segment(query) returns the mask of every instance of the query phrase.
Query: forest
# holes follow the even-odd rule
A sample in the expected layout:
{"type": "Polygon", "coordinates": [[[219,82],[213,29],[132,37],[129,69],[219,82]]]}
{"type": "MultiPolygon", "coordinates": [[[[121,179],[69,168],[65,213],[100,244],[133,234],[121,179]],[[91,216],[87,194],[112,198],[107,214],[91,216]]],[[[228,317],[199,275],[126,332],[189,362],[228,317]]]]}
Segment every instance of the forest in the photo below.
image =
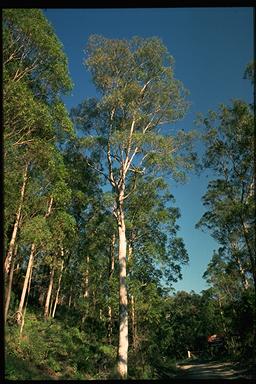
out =
{"type": "MultiPolygon", "coordinates": [[[[84,66],[89,71],[98,96],[90,99],[84,93],[84,101],[68,112],[62,97],[71,93],[73,85],[68,70],[68,60],[51,24],[40,9],[7,9],[3,10],[2,34],[3,38],[3,161],[4,203],[3,250],[4,289],[3,300],[5,347],[5,378],[9,380],[45,380],[156,379],[177,377],[177,363],[195,359],[231,361],[246,369],[250,378],[255,374],[256,323],[255,318],[256,263],[255,254],[255,154],[254,105],[235,98],[229,105],[221,104],[217,110],[198,116],[197,129],[175,131],[171,126],[186,114],[189,107],[186,87],[175,77],[172,57],[159,37],[147,38],[135,37],[130,40],[108,39],[103,36],[92,34],[86,44],[84,66]],[[206,211],[195,226],[200,230],[207,231],[220,245],[213,255],[203,276],[210,287],[200,293],[181,291],[173,293],[172,284],[182,278],[182,267],[188,263],[189,257],[177,223],[181,213],[170,190],[170,182],[185,182],[188,172],[199,172],[209,169],[214,176],[209,182],[206,193],[201,197],[206,211]],[[204,149],[202,157],[195,150],[195,140],[200,141],[204,149]],[[221,341],[210,343],[209,335],[218,335],[221,341]]],[[[254,63],[250,62],[241,75],[254,86],[254,63]]]]}

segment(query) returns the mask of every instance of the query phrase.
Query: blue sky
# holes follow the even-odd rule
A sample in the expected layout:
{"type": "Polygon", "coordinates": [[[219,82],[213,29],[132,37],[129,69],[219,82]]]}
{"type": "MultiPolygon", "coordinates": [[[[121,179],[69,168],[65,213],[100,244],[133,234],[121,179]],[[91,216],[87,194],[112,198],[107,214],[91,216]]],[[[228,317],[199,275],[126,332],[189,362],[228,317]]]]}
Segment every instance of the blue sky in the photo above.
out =
{"type": "MultiPolygon", "coordinates": [[[[252,88],[249,82],[243,79],[243,74],[246,66],[253,58],[253,9],[245,7],[237,8],[227,8],[182,8],[94,9],[47,9],[44,14],[52,24],[62,44],[69,61],[69,69],[74,85],[72,96],[65,97],[65,103],[69,109],[79,103],[86,97],[95,96],[95,90],[89,74],[84,67],[83,62],[85,56],[84,51],[88,38],[92,34],[101,34],[108,38],[123,38],[128,39],[134,36],[148,37],[155,36],[160,37],[175,60],[175,75],[177,79],[181,80],[190,93],[189,99],[191,104],[189,112],[183,120],[174,125],[178,128],[182,128],[187,131],[195,128],[193,123],[198,112],[206,113],[211,109],[215,110],[220,103],[230,104],[232,98],[238,98],[252,102],[252,88]]],[[[195,229],[195,225],[204,212],[201,199],[206,190],[209,179],[205,173],[200,176],[190,175],[188,182],[182,185],[176,185],[170,180],[171,190],[176,200],[176,206],[181,209],[180,234],[184,240],[190,259],[189,265],[183,268],[183,280],[174,285],[175,290],[182,290],[199,292],[208,287],[202,277],[214,249],[218,249],[218,245],[208,234],[195,229]]]]}

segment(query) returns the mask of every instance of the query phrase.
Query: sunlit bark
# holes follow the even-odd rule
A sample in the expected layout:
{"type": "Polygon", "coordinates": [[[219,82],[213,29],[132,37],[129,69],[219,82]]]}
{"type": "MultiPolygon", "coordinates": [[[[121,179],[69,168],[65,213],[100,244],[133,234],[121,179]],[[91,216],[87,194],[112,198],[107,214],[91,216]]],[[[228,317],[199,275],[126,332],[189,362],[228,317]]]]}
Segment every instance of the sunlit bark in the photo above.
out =
{"type": "Polygon", "coordinates": [[[33,243],[31,247],[31,250],[28,264],[24,281],[22,292],[20,300],[18,309],[16,313],[16,320],[19,325],[23,324],[22,323],[23,313],[23,309],[26,295],[28,287],[30,276],[31,278],[32,272],[33,264],[35,252],[35,243],[33,243]]]}
{"type": "Polygon", "coordinates": [[[50,279],[48,288],[46,298],[44,311],[44,315],[45,319],[49,319],[48,318],[50,314],[49,311],[51,296],[53,287],[54,277],[54,273],[55,271],[53,267],[50,273],[50,279]]]}
{"type": "Polygon", "coordinates": [[[118,224],[119,246],[119,256],[118,254],[119,262],[119,335],[118,358],[118,363],[117,370],[120,378],[125,379],[127,378],[128,351],[128,300],[127,296],[126,273],[126,231],[124,218],[124,214],[122,205],[123,199],[123,195],[121,192],[120,196],[118,214],[118,224]]]}
{"type": "Polygon", "coordinates": [[[17,253],[18,246],[16,245],[13,257],[11,261],[11,265],[8,277],[8,280],[5,293],[5,311],[4,318],[5,322],[6,322],[8,315],[9,307],[10,303],[12,286],[14,269],[15,264],[15,260],[17,253]]]}
{"type": "Polygon", "coordinates": [[[20,194],[20,200],[16,215],[15,221],[12,233],[12,236],[10,241],[9,246],[5,260],[4,266],[5,270],[5,273],[8,274],[9,272],[13,254],[13,252],[16,240],[19,225],[21,214],[24,199],[25,191],[26,186],[28,177],[28,163],[26,163],[26,164],[23,175],[23,181],[20,194]]]}
{"type": "MultiPolygon", "coordinates": [[[[55,299],[54,305],[52,313],[52,318],[54,318],[57,306],[59,299],[59,294],[61,286],[62,275],[64,267],[64,260],[62,260],[61,268],[60,273],[60,275],[58,281],[58,286],[55,299]]],[[[62,253],[62,258],[64,254],[63,247],[61,251],[62,253]]]]}

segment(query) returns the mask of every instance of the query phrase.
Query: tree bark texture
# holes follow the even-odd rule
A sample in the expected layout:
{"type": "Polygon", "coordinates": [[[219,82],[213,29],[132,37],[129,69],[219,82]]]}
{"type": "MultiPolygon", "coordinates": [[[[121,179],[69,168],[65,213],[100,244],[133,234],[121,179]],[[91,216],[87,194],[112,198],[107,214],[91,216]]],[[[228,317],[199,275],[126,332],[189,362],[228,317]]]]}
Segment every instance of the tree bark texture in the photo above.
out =
{"type": "Polygon", "coordinates": [[[9,246],[5,260],[4,266],[5,270],[5,273],[8,274],[10,270],[11,261],[12,261],[13,252],[16,240],[19,225],[21,214],[24,198],[25,192],[28,176],[28,163],[26,163],[26,164],[23,175],[23,182],[21,188],[19,205],[17,210],[16,215],[15,221],[12,233],[12,236],[10,241],[9,246]]]}

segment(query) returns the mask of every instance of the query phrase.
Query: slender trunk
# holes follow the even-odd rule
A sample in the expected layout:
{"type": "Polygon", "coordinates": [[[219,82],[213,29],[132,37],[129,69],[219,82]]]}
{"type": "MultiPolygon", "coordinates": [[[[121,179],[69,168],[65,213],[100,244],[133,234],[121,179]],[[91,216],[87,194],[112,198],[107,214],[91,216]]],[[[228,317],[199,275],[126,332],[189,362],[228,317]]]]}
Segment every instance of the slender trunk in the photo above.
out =
{"type": "Polygon", "coordinates": [[[20,220],[22,207],[24,199],[25,191],[26,186],[28,177],[28,163],[27,161],[25,168],[23,176],[23,181],[20,194],[20,200],[17,212],[16,211],[16,216],[12,234],[4,264],[5,272],[7,275],[9,272],[11,263],[15,244],[20,220]]]}
{"type": "Polygon", "coordinates": [[[110,305],[108,305],[108,335],[107,333],[108,342],[111,346],[112,343],[112,340],[113,326],[112,308],[112,306],[110,305]]]}
{"type": "Polygon", "coordinates": [[[50,273],[50,279],[47,293],[45,305],[44,314],[45,319],[48,319],[49,315],[50,315],[49,310],[50,302],[52,291],[54,279],[54,268],[53,268],[50,273]]]}
{"type": "Polygon", "coordinates": [[[53,197],[51,196],[48,203],[47,211],[44,217],[47,218],[51,213],[53,201],[53,197]]]}
{"type": "Polygon", "coordinates": [[[109,267],[109,279],[111,279],[114,271],[115,261],[114,254],[115,240],[116,242],[115,234],[112,235],[110,250],[109,267]]]}
{"type": "MultiPolygon", "coordinates": [[[[58,286],[56,295],[55,300],[54,307],[52,313],[52,318],[54,318],[58,302],[59,298],[59,295],[61,284],[62,275],[64,266],[64,260],[62,260],[62,262],[61,266],[60,275],[58,281],[58,286]]],[[[64,254],[63,248],[61,249],[62,257],[64,254]]]]}
{"type": "Polygon", "coordinates": [[[87,306],[82,317],[82,324],[84,323],[88,314],[89,310],[89,299],[88,301],[89,295],[89,269],[90,257],[88,256],[86,256],[86,268],[84,284],[84,292],[83,296],[86,300],[87,302],[87,306]]]}
{"type": "Polygon", "coordinates": [[[23,316],[23,309],[26,295],[30,277],[32,274],[33,263],[34,259],[35,249],[35,244],[33,243],[31,247],[31,250],[28,264],[25,278],[24,282],[21,296],[18,309],[16,313],[16,320],[19,325],[21,325],[21,321],[23,316]]]}
{"type": "Polygon", "coordinates": [[[54,300],[54,294],[52,293],[50,301],[49,309],[49,313],[48,317],[52,317],[52,313],[54,300]]]}
{"type": "Polygon", "coordinates": [[[12,286],[14,269],[18,246],[16,245],[14,253],[14,257],[12,258],[11,263],[9,274],[8,281],[5,294],[5,309],[4,320],[6,324],[9,308],[10,303],[12,286]]]}
{"type": "MultiPolygon", "coordinates": [[[[122,380],[127,378],[128,348],[128,302],[127,297],[126,274],[126,231],[122,203],[119,203],[118,225],[119,245],[119,336],[118,359],[118,363],[117,370],[119,375],[122,380]]],[[[122,196],[120,201],[122,202],[122,196]]]]}
{"type": "Polygon", "coordinates": [[[68,303],[68,307],[70,308],[71,307],[72,299],[72,286],[70,289],[70,293],[68,303]]]}
{"type": "Polygon", "coordinates": [[[25,318],[26,310],[28,302],[28,299],[30,291],[32,276],[32,267],[30,273],[29,277],[27,293],[27,296],[25,305],[22,318],[21,321],[20,334],[20,338],[22,335],[22,334],[25,322],[25,318]]]}
{"type": "Polygon", "coordinates": [[[85,279],[84,284],[85,282],[85,288],[83,297],[86,298],[90,297],[89,296],[89,264],[90,260],[89,256],[86,256],[86,266],[85,279]]]}

